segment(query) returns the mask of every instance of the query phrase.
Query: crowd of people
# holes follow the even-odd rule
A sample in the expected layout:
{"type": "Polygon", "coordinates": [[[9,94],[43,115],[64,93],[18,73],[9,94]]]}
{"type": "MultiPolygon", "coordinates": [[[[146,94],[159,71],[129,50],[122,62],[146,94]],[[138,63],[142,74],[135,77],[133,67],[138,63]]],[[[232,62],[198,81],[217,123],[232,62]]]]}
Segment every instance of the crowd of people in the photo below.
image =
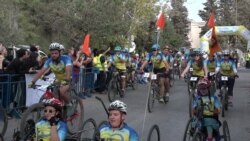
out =
{"type": "MultiPolygon", "coordinates": [[[[193,104],[193,114],[196,115],[196,107],[201,99],[205,104],[209,100],[213,111],[204,111],[205,119],[204,125],[207,129],[208,133],[208,140],[211,141],[213,136],[212,133],[213,129],[218,130],[218,116],[221,106],[218,96],[220,96],[220,88],[222,84],[219,80],[217,90],[214,95],[209,92],[210,84],[209,73],[214,72],[215,74],[227,76],[229,77],[228,85],[229,103],[233,107],[233,90],[235,79],[237,75],[237,66],[239,58],[236,51],[232,53],[228,50],[225,50],[221,53],[210,55],[199,50],[191,49],[187,53],[185,50],[175,51],[169,44],[162,47],[158,44],[153,44],[151,49],[145,56],[130,52],[121,46],[114,47],[113,53],[110,53],[111,49],[109,48],[105,50],[93,49],[92,55],[88,56],[84,54],[78,48],[69,48],[67,52],[62,44],[54,42],[49,45],[49,49],[50,53],[48,57],[42,59],[38,54],[39,47],[35,45],[31,45],[29,50],[21,49],[17,50],[17,57],[11,61],[4,58],[7,52],[4,46],[0,43],[0,67],[1,73],[12,74],[36,73],[29,86],[33,87],[38,79],[42,78],[45,74],[51,72],[55,74],[56,82],[60,83],[60,93],[62,96],[60,100],[54,98],[45,100],[44,117],[36,124],[37,134],[36,138],[54,141],[58,140],[63,141],[66,137],[67,128],[65,122],[61,117],[63,104],[67,104],[70,99],[68,92],[70,83],[78,83],[80,77],[84,77],[84,82],[82,86],[82,90],[80,95],[82,98],[91,97],[91,93],[97,92],[103,95],[112,76],[111,72],[115,69],[118,71],[121,78],[121,96],[125,96],[127,84],[127,71],[132,69],[132,81],[138,81],[138,83],[147,83],[147,79],[143,78],[143,72],[151,72],[157,74],[158,83],[160,90],[160,95],[159,102],[161,103],[170,101],[170,86],[171,74],[174,67],[178,67],[180,78],[185,78],[192,67],[192,75],[199,77],[198,86],[198,96],[193,104]],[[84,68],[83,76],[79,76],[81,68],[84,68]],[[47,129],[43,130],[45,126],[47,129]]],[[[109,124],[101,126],[100,131],[100,138],[107,139],[122,139],[128,141],[138,141],[139,137],[135,130],[130,127],[124,122],[127,111],[127,105],[121,101],[113,101],[109,107],[109,124]],[[113,136],[115,134],[120,136],[113,136]]],[[[248,50],[246,67],[249,65],[250,55],[248,50]]],[[[24,79],[22,76],[17,79],[24,79]]]]}

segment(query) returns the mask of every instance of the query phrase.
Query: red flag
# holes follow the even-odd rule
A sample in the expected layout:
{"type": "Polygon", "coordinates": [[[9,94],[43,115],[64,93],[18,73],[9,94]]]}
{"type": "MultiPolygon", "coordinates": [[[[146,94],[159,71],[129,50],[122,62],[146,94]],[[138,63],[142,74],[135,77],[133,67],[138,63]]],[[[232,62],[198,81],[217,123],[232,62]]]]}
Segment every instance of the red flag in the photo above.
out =
{"type": "Polygon", "coordinates": [[[209,28],[213,28],[215,25],[214,17],[214,13],[211,13],[207,24],[209,28]]]}
{"type": "Polygon", "coordinates": [[[210,56],[219,51],[220,51],[220,46],[216,36],[215,29],[215,25],[212,29],[212,34],[211,41],[209,49],[210,50],[209,53],[210,56]]]}
{"type": "Polygon", "coordinates": [[[82,48],[81,51],[88,56],[90,56],[90,50],[89,45],[90,39],[90,35],[87,33],[85,36],[85,38],[82,44],[82,48]]]}
{"type": "Polygon", "coordinates": [[[212,55],[220,50],[220,46],[216,36],[215,28],[214,13],[211,13],[210,16],[209,20],[207,24],[209,28],[212,28],[211,43],[210,41],[209,51],[210,49],[209,53],[210,57],[212,55]]]}
{"type": "Polygon", "coordinates": [[[164,29],[165,21],[164,13],[162,12],[160,12],[160,14],[156,22],[157,27],[158,27],[163,30],[164,29]]]}

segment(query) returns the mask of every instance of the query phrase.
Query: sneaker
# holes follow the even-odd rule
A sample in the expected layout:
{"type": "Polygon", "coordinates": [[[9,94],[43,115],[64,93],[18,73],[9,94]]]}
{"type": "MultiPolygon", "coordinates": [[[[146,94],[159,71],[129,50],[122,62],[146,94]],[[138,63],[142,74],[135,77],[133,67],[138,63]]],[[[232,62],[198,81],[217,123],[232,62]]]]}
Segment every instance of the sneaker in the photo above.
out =
{"type": "Polygon", "coordinates": [[[164,99],[162,98],[160,98],[159,101],[160,103],[164,103],[164,99]]]}
{"type": "Polygon", "coordinates": [[[233,103],[232,98],[229,98],[228,101],[228,105],[229,107],[233,107],[233,103]]]}
{"type": "Polygon", "coordinates": [[[169,100],[169,95],[165,95],[167,96],[164,96],[164,102],[168,102],[169,100]]]}
{"type": "Polygon", "coordinates": [[[121,91],[120,97],[123,98],[125,94],[125,90],[123,88],[121,91]]]}

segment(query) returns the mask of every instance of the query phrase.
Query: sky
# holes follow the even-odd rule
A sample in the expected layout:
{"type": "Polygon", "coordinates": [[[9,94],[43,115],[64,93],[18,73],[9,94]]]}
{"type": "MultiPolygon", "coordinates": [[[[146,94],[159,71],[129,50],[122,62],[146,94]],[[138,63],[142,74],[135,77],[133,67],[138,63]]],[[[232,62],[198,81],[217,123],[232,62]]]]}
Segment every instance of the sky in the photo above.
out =
{"type": "Polygon", "coordinates": [[[187,7],[188,11],[188,18],[190,19],[192,19],[197,22],[203,21],[202,20],[198,14],[198,11],[203,9],[204,8],[203,3],[207,1],[208,0],[185,0],[187,1],[183,4],[187,7]]]}

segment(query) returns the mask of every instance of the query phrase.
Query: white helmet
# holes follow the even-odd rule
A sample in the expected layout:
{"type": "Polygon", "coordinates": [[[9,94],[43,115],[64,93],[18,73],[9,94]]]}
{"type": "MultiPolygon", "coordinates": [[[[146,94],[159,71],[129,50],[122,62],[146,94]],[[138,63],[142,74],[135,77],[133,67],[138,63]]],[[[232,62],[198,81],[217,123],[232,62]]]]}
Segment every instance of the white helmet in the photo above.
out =
{"type": "Polygon", "coordinates": [[[228,50],[224,50],[223,55],[230,55],[230,51],[228,50]]]}
{"type": "Polygon", "coordinates": [[[60,50],[65,50],[65,48],[63,44],[60,44],[60,50]]]}
{"type": "Polygon", "coordinates": [[[126,114],[127,112],[127,106],[124,102],[117,100],[111,103],[110,104],[108,109],[109,111],[112,110],[117,110],[126,114]]]}
{"type": "Polygon", "coordinates": [[[60,50],[60,44],[56,42],[54,42],[50,44],[49,49],[50,50],[60,50]]]}

